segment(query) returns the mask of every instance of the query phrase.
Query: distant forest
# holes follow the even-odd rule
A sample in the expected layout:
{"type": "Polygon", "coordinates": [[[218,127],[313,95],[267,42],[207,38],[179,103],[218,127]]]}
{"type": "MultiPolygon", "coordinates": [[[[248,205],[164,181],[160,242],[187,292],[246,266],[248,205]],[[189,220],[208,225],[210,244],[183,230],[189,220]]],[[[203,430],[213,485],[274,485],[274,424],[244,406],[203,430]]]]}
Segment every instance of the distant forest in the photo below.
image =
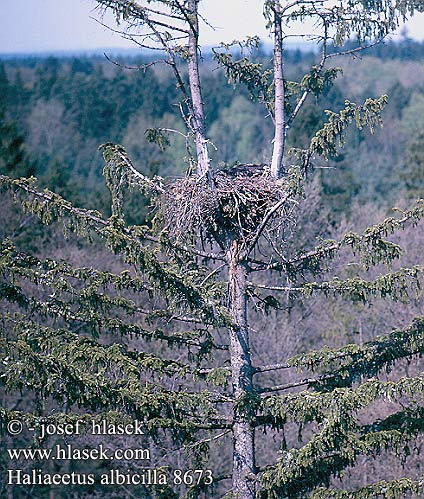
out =
{"type": "MultiPolygon", "coordinates": [[[[110,217],[111,201],[102,173],[105,164],[98,146],[108,142],[124,146],[135,167],[147,176],[161,175],[165,180],[182,176],[189,167],[185,138],[172,131],[160,146],[148,141],[145,130],[160,126],[178,132],[185,131],[178,104],[180,96],[170,69],[149,59],[122,56],[112,61],[104,57],[30,57],[0,59],[0,175],[38,177],[38,186],[48,188],[72,202],[74,206],[98,210],[106,217],[110,217]]],[[[328,119],[327,111],[337,112],[345,107],[345,99],[361,104],[368,98],[388,94],[388,104],[383,113],[383,126],[375,128],[374,133],[352,127],[347,131],[346,142],[337,158],[315,160],[316,175],[311,175],[305,200],[295,207],[296,233],[295,241],[288,235],[288,251],[311,247],[330,238],[337,240],[350,231],[358,231],[393,214],[392,208],[411,206],[416,198],[424,195],[424,45],[405,37],[398,43],[391,42],[332,60],[344,73],[320,95],[310,97],[292,127],[289,146],[308,147],[310,139],[328,119]]],[[[424,316],[422,298],[395,299],[386,303],[382,298],[364,299],[360,293],[353,303],[336,295],[293,298],[288,292],[274,312],[268,302],[252,311],[252,331],[266,331],[266,341],[252,333],[252,352],[265,363],[274,364],[276,352],[282,359],[325,346],[337,348],[348,343],[363,344],[390,330],[406,327],[414,317],[424,316]]],[[[202,75],[208,135],[220,149],[210,148],[214,169],[229,169],[239,163],[269,164],[273,128],[264,108],[251,100],[245,88],[228,82],[225,72],[206,50],[202,55],[207,66],[215,70],[202,75]]],[[[19,250],[60,261],[70,261],[75,268],[105,269],[118,273],[133,267],[118,259],[95,238],[90,246],[72,233],[66,240],[57,224],[46,227],[34,217],[24,215],[8,194],[0,198],[0,238],[8,249],[10,237],[19,250]]],[[[376,459],[366,456],[343,478],[342,486],[365,487],[370,478],[388,480],[402,476],[413,476],[424,473],[422,455],[415,451],[402,462],[387,449],[376,459]]],[[[389,239],[407,249],[393,267],[410,267],[422,258],[424,235],[419,228],[409,227],[389,239]]],[[[141,193],[131,192],[124,215],[128,224],[141,225],[152,223],[152,208],[141,193]]],[[[317,53],[290,49],[286,55],[286,71],[289,78],[300,79],[320,57],[317,53]]],[[[33,406],[42,407],[38,396],[21,391],[20,398],[1,389],[0,400],[3,405],[24,411],[33,406]]],[[[351,265],[350,257],[343,252],[336,259],[337,279],[361,278],[363,267],[351,265]]],[[[69,491],[68,498],[115,499],[121,491],[101,489],[96,490],[69,491]]],[[[262,458],[277,452],[277,442],[264,435],[258,454],[262,458]]],[[[396,373],[407,376],[419,371],[421,359],[401,363],[396,373]]],[[[9,468],[6,449],[10,439],[0,443],[0,477],[9,468]]],[[[392,406],[383,401],[372,407],[375,418],[389,417],[392,406]]],[[[289,445],[299,445],[301,431],[293,426],[286,431],[289,445]]],[[[271,65],[271,54],[260,48],[255,55],[258,62],[271,65]]],[[[46,488],[32,494],[37,499],[62,497],[46,488]]],[[[115,341],[138,347],[143,339],[121,336],[115,341]]],[[[27,490],[14,492],[14,499],[29,497],[27,490]]],[[[371,267],[370,276],[376,279],[380,274],[379,266],[371,267]]],[[[6,497],[7,489],[0,479],[0,497],[6,497]]],[[[223,455],[211,454],[211,463],[219,462],[223,455]]],[[[6,312],[14,311],[15,303],[6,302],[6,312]]],[[[269,381],[278,385],[278,375],[270,374],[269,381]]],[[[292,106],[289,83],[286,106],[292,106]]],[[[145,350],[158,354],[154,343],[145,350]]],[[[52,304],[56,299],[54,293],[46,297],[52,304]]],[[[45,317],[46,324],[53,324],[56,319],[45,317]]],[[[137,304],[144,309],[143,294],[137,304]]],[[[18,445],[29,446],[22,437],[18,445]]],[[[24,291],[37,287],[31,282],[24,291]]],[[[424,444],[420,436],[416,449],[424,444]]],[[[99,300],[92,309],[103,306],[99,300]]]]}
{"type": "MultiPolygon", "coordinates": [[[[36,175],[45,186],[84,206],[93,205],[106,214],[109,206],[108,191],[101,180],[102,160],[97,150],[100,144],[110,142],[123,144],[137,167],[146,174],[173,177],[181,175],[187,167],[183,160],[185,153],[185,140],[177,134],[170,134],[171,147],[160,148],[148,142],[144,133],[147,128],[159,126],[182,132],[183,125],[176,102],[178,93],[171,73],[165,66],[153,64],[147,71],[136,69],[147,60],[134,57],[109,61],[105,57],[41,58],[33,57],[9,58],[0,61],[0,173],[15,176],[36,175]]],[[[311,99],[297,122],[294,146],[303,146],[312,133],[321,127],[326,117],[325,110],[336,111],[344,106],[344,98],[358,103],[367,97],[388,94],[389,103],[384,113],[384,127],[373,135],[352,129],[347,145],[337,159],[323,165],[319,176],[321,193],[325,197],[335,222],[340,212],[348,212],[353,203],[370,202],[390,208],[403,195],[415,197],[424,191],[424,44],[405,37],[398,43],[390,42],[361,53],[361,61],[354,55],[335,60],[344,73],[319,99],[311,99]]],[[[208,124],[211,138],[221,146],[213,152],[214,165],[228,167],[238,162],[267,163],[266,152],[272,139],[272,128],[265,118],[263,109],[249,99],[247,92],[241,86],[235,93],[223,71],[218,68],[203,79],[208,124]]],[[[288,54],[286,71],[294,78],[300,76],[317,54],[292,49],[288,54]]],[[[135,199],[130,222],[140,223],[149,214],[141,199],[135,199]]],[[[260,49],[257,53],[258,62],[267,62],[271,56],[260,49]]],[[[213,65],[217,65],[206,52],[204,56],[213,65]]]]}

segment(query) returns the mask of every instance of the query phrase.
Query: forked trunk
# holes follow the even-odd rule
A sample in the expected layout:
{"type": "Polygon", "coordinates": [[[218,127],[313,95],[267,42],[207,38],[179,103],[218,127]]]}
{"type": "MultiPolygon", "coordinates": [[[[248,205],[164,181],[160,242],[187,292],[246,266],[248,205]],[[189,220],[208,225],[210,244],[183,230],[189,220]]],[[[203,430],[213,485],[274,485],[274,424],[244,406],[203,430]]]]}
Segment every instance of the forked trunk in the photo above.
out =
{"type": "Polygon", "coordinates": [[[239,261],[239,245],[238,241],[233,241],[228,253],[230,297],[231,302],[230,309],[233,321],[237,326],[230,330],[230,347],[233,389],[236,401],[234,412],[233,435],[234,444],[233,453],[233,495],[235,499],[255,499],[255,485],[252,479],[255,471],[254,430],[252,423],[252,411],[249,407],[249,402],[240,404],[238,403],[253,391],[252,378],[252,369],[249,345],[249,335],[247,323],[246,269],[243,263],[239,261]]]}

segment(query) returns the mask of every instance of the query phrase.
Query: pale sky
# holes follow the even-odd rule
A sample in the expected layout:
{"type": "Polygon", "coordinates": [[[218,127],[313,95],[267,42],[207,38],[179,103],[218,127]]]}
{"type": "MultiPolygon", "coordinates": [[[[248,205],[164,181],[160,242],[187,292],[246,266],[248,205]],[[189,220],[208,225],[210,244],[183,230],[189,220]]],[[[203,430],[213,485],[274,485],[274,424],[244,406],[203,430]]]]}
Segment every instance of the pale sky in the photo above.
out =
{"type": "MultiPolygon", "coordinates": [[[[10,1],[0,0],[0,17],[1,21],[0,40],[0,53],[43,52],[47,51],[70,50],[77,51],[87,49],[133,47],[132,43],[111,32],[90,18],[98,16],[93,9],[96,4],[93,0],[16,0],[10,1]]],[[[216,44],[220,41],[228,41],[242,38],[247,35],[258,34],[266,40],[267,35],[262,14],[262,0],[204,0],[201,5],[206,18],[216,27],[215,31],[208,29],[203,32],[202,43],[206,45],[216,44]]],[[[424,40],[424,15],[418,15],[407,24],[409,35],[420,40],[424,40]]],[[[109,18],[110,25],[113,25],[113,19],[109,18]]]]}

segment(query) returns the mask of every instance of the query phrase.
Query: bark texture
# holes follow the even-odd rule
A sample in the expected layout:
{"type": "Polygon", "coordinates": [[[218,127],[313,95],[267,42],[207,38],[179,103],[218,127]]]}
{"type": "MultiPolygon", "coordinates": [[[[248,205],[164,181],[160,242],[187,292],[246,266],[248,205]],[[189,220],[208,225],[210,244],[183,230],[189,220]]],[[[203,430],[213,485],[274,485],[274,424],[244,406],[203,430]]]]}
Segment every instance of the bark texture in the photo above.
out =
{"type": "Polygon", "coordinates": [[[198,18],[198,0],[189,0],[189,18],[190,22],[189,35],[189,45],[188,68],[189,80],[193,111],[193,121],[194,139],[196,146],[197,159],[198,163],[197,170],[198,175],[204,176],[209,174],[209,155],[207,145],[203,98],[202,98],[198,59],[198,35],[199,31],[198,18]]]}
{"type": "Polygon", "coordinates": [[[280,178],[283,172],[283,159],[285,146],[286,128],[286,119],[284,106],[285,98],[284,76],[283,63],[283,44],[282,33],[281,10],[279,1],[274,2],[274,70],[275,110],[275,133],[273,143],[273,150],[271,166],[271,173],[274,178],[280,178]]]}
{"type": "Polygon", "coordinates": [[[233,390],[236,401],[234,412],[233,433],[233,495],[235,499],[255,499],[255,485],[252,479],[255,469],[254,430],[252,423],[252,411],[247,405],[238,403],[247,395],[253,391],[251,359],[249,345],[249,335],[247,323],[246,269],[239,259],[239,245],[238,241],[233,241],[228,254],[230,297],[230,309],[233,321],[237,326],[230,331],[230,346],[233,390]]]}

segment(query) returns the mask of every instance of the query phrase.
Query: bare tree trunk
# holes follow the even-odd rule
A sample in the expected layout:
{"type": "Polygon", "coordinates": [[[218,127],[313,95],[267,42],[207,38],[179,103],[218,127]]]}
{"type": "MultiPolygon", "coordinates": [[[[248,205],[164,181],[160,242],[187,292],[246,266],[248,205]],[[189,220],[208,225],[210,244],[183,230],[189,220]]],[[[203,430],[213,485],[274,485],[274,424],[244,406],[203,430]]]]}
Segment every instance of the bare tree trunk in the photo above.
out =
{"type": "MultiPolygon", "coordinates": [[[[4,441],[4,448],[3,445],[0,449],[7,455],[7,469],[13,469],[12,464],[12,462],[6,450],[15,446],[13,446],[11,437],[7,434],[6,435],[4,441]]],[[[13,499],[13,485],[11,485],[7,484],[6,486],[5,484],[6,489],[6,493],[7,495],[6,499],[13,499]]],[[[2,407],[6,407],[5,406],[2,402],[2,407]]]]}
{"type": "Polygon", "coordinates": [[[233,435],[234,446],[233,451],[233,494],[235,499],[255,499],[255,485],[252,479],[255,469],[254,428],[252,424],[252,411],[244,406],[238,407],[237,401],[253,391],[251,359],[249,345],[249,335],[247,323],[246,269],[243,263],[239,261],[239,245],[237,241],[233,241],[228,254],[231,317],[237,326],[230,331],[230,345],[232,376],[233,387],[236,404],[234,412],[233,435]]]}
{"type": "Polygon", "coordinates": [[[281,10],[279,0],[274,2],[274,71],[275,111],[275,132],[273,144],[273,150],[271,166],[271,173],[274,178],[279,178],[283,172],[283,159],[285,146],[286,128],[286,121],[284,105],[285,99],[284,74],[283,69],[283,51],[282,24],[280,14],[281,10]]]}
{"type": "Polygon", "coordinates": [[[189,20],[190,18],[189,41],[188,72],[193,111],[194,114],[193,119],[194,137],[196,148],[198,164],[197,169],[197,173],[201,176],[209,174],[209,155],[207,146],[206,131],[204,112],[204,106],[201,91],[201,87],[198,60],[198,35],[199,31],[198,16],[198,0],[189,0],[189,20]]]}
{"type": "MultiPolygon", "coordinates": [[[[50,485],[49,492],[49,499],[56,499],[56,494],[55,487],[54,485],[50,485]]],[[[54,473],[54,463],[51,459],[51,461],[49,461],[49,472],[52,476],[54,473]]]]}

